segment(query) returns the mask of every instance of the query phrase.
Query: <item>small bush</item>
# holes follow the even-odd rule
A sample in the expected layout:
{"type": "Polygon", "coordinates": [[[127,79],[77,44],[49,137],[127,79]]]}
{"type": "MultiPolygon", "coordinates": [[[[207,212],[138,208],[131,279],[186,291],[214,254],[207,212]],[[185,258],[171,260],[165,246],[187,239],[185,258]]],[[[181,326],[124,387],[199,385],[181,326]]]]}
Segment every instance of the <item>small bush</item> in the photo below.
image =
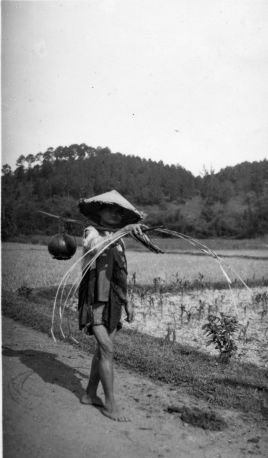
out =
{"type": "Polygon", "coordinates": [[[207,343],[207,345],[214,344],[215,348],[220,351],[220,362],[227,362],[230,360],[231,356],[235,354],[237,350],[237,347],[233,339],[233,335],[238,329],[239,324],[237,318],[233,316],[226,315],[222,313],[218,316],[212,314],[208,315],[208,322],[203,325],[202,328],[207,336],[211,337],[207,343]]]}
{"type": "Polygon", "coordinates": [[[256,293],[253,297],[253,303],[257,305],[262,307],[261,312],[261,319],[265,318],[264,317],[268,312],[268,294],[266,291],[262,293],[256,293]]]}

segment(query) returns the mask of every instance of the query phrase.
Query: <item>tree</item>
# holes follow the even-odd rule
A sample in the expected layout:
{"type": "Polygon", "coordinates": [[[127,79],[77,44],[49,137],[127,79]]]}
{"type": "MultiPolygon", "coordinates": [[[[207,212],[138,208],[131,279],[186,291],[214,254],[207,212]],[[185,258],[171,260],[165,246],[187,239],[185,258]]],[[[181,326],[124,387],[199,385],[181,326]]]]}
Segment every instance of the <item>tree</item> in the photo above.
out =
{"type": "Polygon", "coordinates": [[[9,165],[5,164],[2,169],[2,193],[5,203],[3,224],[7,235],[15,231],[27,233],[38,230],[50,233],[53,227],[47,220],[38,219],[38,223],[32,215],[34,208],[40,208],[56,214],[66,210],[75,217],[78,199],[107,191],[111,189],[116,189],[148,215],[148,221],[155,225],[161,224],[176,230],[197,236],[254,236],[268,231],[268,160],[251,163],[246,162],[233,167],[227,167],[216,174],[213,170],[204,172],[203,176],[196,177],[179,165],[170,165],[120,153],[112,153],[108,147],[93,148],[83,143],[66,146],[59,146],[55,149],[51,147],[43,153],[19,157],[13,174],[9,165]],[[253,182],[258,180],[258,186],[253,182]],[[235,202],[230,201],[235,196],[235,202]]]}
{"type": "Polygon", "coordinates": [[[43,162],[43,154],[44,153],[41,152],[37,153],[35,157],[35,161],[41,163],[43,162]]]}
{"type": "Polygon", "coordinates": [[[32,154],[30,154],[26,156],[25,160],[28,165],[28,168],[31,168],[32,165],[35,161],[35,156],[32,154]]]}
{"type": "Polygon", "coordinates": [[[20,155],[16,162],[16,167],[18,168],[22,167],[20,168],[24,168],[26,161],[26,159],[24,155],[20,155]]]}
{"type": "Polygon", "coordinates": [[[51,147],[49,147],[43,155],[43,160],[47,162],[52,162],[54,158],[54,149],[51,147]]]}
{"type": "Polygon", "coordinates": [[[10,165],[8,164],[4,164],[2,167],[2,175],[7,176],[11,175],[12,171],[10,165]]]}

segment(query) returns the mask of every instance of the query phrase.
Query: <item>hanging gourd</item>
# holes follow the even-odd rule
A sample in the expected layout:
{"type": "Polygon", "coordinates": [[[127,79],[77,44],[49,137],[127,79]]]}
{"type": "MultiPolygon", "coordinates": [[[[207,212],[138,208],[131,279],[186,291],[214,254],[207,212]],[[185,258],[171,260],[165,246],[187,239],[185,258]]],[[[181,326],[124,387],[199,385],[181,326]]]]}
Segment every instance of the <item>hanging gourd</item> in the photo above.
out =
{"type": "Polygon", "coordinates": [[[43,211],[38,212],[54,218],[57,218],[59,222],[59,228],[58,233],[51,238],[48,245],[48,252],[52,255],[54,259],[61,260],[67,260],[71,258],[75,254],[77,247],[76,241],[74,237],[69,235],[65,231],[65,223],[69,222],[78,224],[83,225],[83,223],[79,221],[68,218],[62,217],[48,213],[43,211]]]}
{"type": "Polygon", "coordinates": [[[77,247],[75,239],[71,236],[65,233],[59,233],[52,237],[48,245],[48,249],[49,253],[53,256],[54,259],[61,260],[67,260],[69,259],[75,254],[77,247]]]}

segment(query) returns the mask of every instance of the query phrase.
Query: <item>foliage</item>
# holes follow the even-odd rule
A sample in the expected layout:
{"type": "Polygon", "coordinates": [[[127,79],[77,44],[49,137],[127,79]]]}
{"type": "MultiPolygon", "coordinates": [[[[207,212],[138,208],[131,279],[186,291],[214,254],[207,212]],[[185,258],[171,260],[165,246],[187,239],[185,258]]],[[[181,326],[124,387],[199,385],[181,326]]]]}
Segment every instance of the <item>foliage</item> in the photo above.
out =
{"type": "MultiPolygon", "coordinates": [[[[153,225],[162,224],[171,229],[183,232],[199,237],[254,237],[268,232],[268,160],[253,163],[245,162],[234,167],[227,167],[216,174],[213,170],[209,172],[205,170],[202,176],[196,177],[179,165],[164,165],[162,161],[158,162],[111,152],[109,148],[95,148],[82,144],[73,144],[69,146],[59,146],[55,149],[50,147],[43,153],[22,155],[18,158],[14,173],[8,163],[2,166],[2,239],[7,240],[11,237],[22,234],[52,234],[55,230],[55,221],[36,215],[37,210],[41,209],[50,212],[81,219],[77,206],[79,198],[105,192],[113,188],[122,193],[125,197],[148,213],[147,222],[153,225]],[[191,213],[190,204],[195,198],[199,199],[199,214],[191,213]],[[238,199],[239,203],[233,211],[231,203],[238,199]]],[[[75,226],[70,229],[78,234],[79,229],[75,226]]]]}
{"type": "Polygon", "coordinates": [[[233,335],[238,329],[238,321],[236,317],[226,315],[222,312],[219,316],[212,314],[208,316],[208,322],[203,325],[202,328],[207,336],[211,337],[207,343],[207,345],[214,344],[215,348],[220,351],[220,360],[223,362],[228,362],[233,354],[234,355],[237,350],[237,347],[233,339],[233,335]]]}
{"type": "Polygon", "coordinates": [[[253,299],[254,299],[254,302],[258,303],[256,304],[268,305],[268,294],[266,291],[262,293],[256,293],[256,294],[253,299]]]}
{"type": "Polygon", "coordinates": [[[262,292],[264,293],[256,293],[253,297],[253,303],[258,305],[262,307],[261,312],[261,319],[263,319],[268,313],[268,295],[267,291],[262,292]]]}

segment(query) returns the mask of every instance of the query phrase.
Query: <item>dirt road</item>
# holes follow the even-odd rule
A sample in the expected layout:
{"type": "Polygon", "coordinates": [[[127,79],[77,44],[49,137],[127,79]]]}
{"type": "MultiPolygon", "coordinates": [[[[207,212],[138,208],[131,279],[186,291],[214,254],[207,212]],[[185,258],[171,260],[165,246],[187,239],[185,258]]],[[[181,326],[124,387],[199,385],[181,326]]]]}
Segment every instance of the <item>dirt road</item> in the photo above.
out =
{"type": "Polygon", "coordinates": [[[118,399],[127,415],[133,420],[129,423],[120,423],[114,422],[103,416],[98,409],[80,404],[79,399],[86,385],[90,367],[91,357],[63,342],[55,343],[46,335],[35,331],[9,319],[3,317],[3,430],[4,458],[18,457],[23,458],[78,458],[82,457],[97,458],[149,458],[153,457],[182,458],[186,457],[205,458],[226,458],[245,457],[251,455],[264,457],[267,446],[264,427],[257,427],[253,421],[246,421],[238,412],[220,411],[230,427],[220,432],[206,431],[183,423],[178,415],[166,413],[167,405],[181,403],[202,406],[196,399],[186,398],[184,393],[167,386],[153,383],[144,378],[117,367],[116,372],[116,391],[118,399]]]}

